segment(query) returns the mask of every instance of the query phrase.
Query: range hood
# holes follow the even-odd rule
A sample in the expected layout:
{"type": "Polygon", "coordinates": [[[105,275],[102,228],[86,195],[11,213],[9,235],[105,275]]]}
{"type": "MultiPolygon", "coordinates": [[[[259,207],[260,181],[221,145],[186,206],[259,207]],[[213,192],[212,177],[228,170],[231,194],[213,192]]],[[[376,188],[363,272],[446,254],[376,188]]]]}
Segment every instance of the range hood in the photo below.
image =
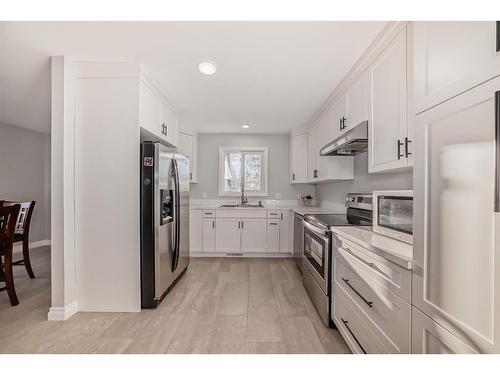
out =
{"type": "Polygon", "coordinates": [[[321,148],[320,152],[320,156],[353,156],[367,151],[368,145],[368,121],[364,121],[362,122],[321,148]]]}

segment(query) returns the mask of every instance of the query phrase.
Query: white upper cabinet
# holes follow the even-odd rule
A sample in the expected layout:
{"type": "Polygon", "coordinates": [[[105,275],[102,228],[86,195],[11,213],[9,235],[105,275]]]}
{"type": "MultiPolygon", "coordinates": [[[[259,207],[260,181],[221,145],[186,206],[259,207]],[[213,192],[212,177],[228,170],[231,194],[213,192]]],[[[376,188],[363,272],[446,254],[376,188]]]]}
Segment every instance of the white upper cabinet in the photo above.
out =
{"type": "Polygon", "coordinates": [[[191,183],[197,183],[197,175],[198,153],[198,136],[196,132],[191,133],[183,131],[179,131],[177,136],[178,140],[178,152],[188,157],[189,158],[190,180],[191,183]]]}
{"type": "Polygon", "coordinates": [[[411,143],[409,125],[407,113],[407,29],[405,28],[394,39],[368,69],[370,89],[370,114],[368,123],[369,159],[368,172],[383,172],[405,168],[411,166],[411,143]]]}
{"type": "Polygon", "coordinates": [[[321,147],[328,143],[339,136],[343,131],[347,129],[348,125],[347,117],[348,105],[347,95],[343,95],[335,101],[330,107],[325,118],[327,124],[323,133],[322,143],[321,147]]]}
{"type": "Polygon", "coordinates": [[[365,72],[353,83],[347,91],[346,97],[347,107],[347,118],[344,122],[343,130],[347,130],[359,124],[364,121],[367,121],[369,117],[369,81],[368,72],[365,72]]]}
{"type": "Polygon", "coordinates": [[[500,74],[500,58],[496,38],[496,22],[492,21],[473,22],[469,21],[457,22],[429,22],[414,22],[414,45],[415,67],[414,77],[415,83],[415,113],[419,113],[451,98],[500,74]]]}
{"type": "Polygon", "coordinates": [[[173,147],[177,147],[177,137],[178,119],[175,110],[160,92],[148,82],[144,79],[139,80],[139,125],[151,133],[157,140],[164,141],[169,145],[173,147]]]}
{"type": "Polygon", "coordinates": [[[495,113],[500,110],[500,78],[496,78],[459,95],[418,115],[415,122],[415,154],[414,187],[415,210],[414,223],[414,262],[412,304],[450,332],[466,345],[480,352],[500,353],[500,254],[500,213],[494,211],[496,194],[495,130],[500,124],[495,124],[495,113]]]}
{"type": "Polygon", "coordinates": [[[290,183],[304,183],[308,182],[308,133],[303,133],[298,135],[290,135],[290,183]]]}
{"type": "Polygon", "coordinates": [[[161,134],[162,108],[162,104],[161,99],[148,84],[141,80],[139,83],[139,125],[155,135],[160,136],[161,134]]]}
{"type": "Polygon", "coordinates": [[[177,116],[174,109],[168,102],[164,100],[161,107],[162,111],[161,112],[161,123],[160,127],[161,131],[165,140],[173,146],[177,146],[178,142],[177,143],[178,120],[177,116]]]}

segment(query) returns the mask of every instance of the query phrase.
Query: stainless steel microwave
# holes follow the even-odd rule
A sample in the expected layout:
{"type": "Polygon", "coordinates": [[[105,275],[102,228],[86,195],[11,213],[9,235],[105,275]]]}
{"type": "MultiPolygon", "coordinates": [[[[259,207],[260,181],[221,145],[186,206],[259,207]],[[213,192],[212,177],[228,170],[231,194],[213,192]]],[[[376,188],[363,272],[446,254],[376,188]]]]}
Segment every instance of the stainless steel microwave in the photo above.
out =
{"type": "Polygon", "coordinates": [[[413,190],[395,190],[391,191],[373,191],[373,231],[380,234],[411,244],[413,244],[413,190]]]}

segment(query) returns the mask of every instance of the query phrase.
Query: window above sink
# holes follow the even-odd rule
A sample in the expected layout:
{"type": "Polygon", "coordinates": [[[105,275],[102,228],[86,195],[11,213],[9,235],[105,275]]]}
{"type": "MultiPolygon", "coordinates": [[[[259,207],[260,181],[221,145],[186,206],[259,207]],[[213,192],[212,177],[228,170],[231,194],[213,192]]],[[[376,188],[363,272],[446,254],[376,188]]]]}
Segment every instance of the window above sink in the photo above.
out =
{"type": "Polygon", "coordinates": [[[267,196],[268,184],[268,151],[267,147],[219,147],[219,196],[240,196],[242,184],[244,186],[245,196],[267,196]]]}

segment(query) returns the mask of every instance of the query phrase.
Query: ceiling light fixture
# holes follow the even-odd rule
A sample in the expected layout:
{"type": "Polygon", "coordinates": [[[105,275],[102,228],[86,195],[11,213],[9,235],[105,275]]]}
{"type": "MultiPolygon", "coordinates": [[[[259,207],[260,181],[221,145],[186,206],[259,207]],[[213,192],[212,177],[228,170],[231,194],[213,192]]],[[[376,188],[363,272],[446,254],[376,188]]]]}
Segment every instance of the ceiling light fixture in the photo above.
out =
{"type": "Polygon", "coordinates": [[[245,125],[247,124],[243,125],[242,124],[242,128],[247,129],[251,126],[249,125],[245,125]]]}
{"type": "Polygon", "coordinates": [[[212,63],[208,61],[204,61],[200,63],[199,62],[198,68],[201,73],[207,75],[213,75],[215,74],[217,69],[214,63],[212,63]]]}

